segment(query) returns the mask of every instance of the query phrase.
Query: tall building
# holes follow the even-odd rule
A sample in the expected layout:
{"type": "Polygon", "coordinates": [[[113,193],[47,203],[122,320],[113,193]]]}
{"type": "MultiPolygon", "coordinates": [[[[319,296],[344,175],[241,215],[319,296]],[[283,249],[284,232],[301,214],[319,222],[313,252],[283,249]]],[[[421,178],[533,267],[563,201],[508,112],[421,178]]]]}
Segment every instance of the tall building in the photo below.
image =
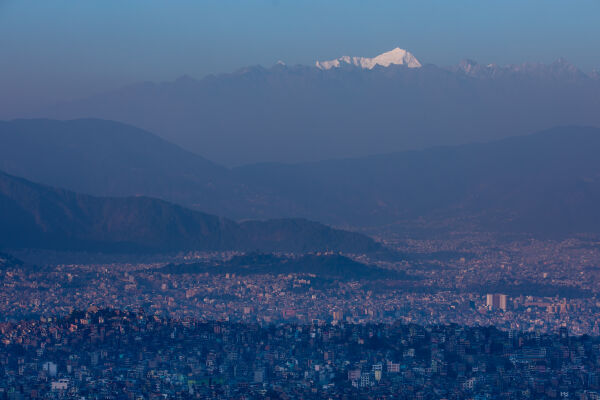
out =
{"type": "Polygon", "coordinates": [[[333,310],[332,313],[332,317],[334,321],[341,321],[343,318],[343,312],[340,310],[333,310]]]}
{"type": "Polygon", "coordinates": [[[507,307],[507,295],[503,294],[500,294],[499,297],[499,308],[504,311],[506,311],[507,307]]]}
{"type": "Polygon", "coordinates": [[[491,310],[495,310],[499,309],[505,311],[506,311],[507,307],[507,295],[503,294],[487,294],[486,299],[486,306],[491,310]]]}

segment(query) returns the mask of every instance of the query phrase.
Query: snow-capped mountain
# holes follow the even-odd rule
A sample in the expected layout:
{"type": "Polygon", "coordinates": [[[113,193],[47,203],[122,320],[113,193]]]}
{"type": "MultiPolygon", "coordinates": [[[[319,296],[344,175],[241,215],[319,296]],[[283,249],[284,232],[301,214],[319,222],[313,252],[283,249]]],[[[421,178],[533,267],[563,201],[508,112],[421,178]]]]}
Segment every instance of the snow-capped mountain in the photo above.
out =
{"type": "Polygon", "coordinates": [[[365,69],[372,69],[377,66],[387,67],[391,65],[405,65],[410,68],[418,68],[422,66],[413,54],[403,49],[397,48],[381,54],[373,58],[344,56],[333,60],[325,61],[317,61],[315,64],[317,68],[324,70],[341,67],[345,65],[351,65],[365,69]]]}

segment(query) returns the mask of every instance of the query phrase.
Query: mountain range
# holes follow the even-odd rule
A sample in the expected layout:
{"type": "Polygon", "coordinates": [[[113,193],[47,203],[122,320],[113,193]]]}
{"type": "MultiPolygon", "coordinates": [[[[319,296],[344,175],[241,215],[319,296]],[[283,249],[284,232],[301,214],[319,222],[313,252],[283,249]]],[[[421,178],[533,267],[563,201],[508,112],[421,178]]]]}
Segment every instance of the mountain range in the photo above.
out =
{"type": "Polygon", "coordinates": [[[463,144],[525,134],[562,125],[600,126],[600,81],[595,74],[587,75],[563,59],[549,65],[531,64],[503,66],[466,61],[457,66],[447,67],[423,64],[411,53],[398,48],[375,57],[344,57],[330,61],[320,61],[314,66],[287,66],[280,63],[270,68],[246,67],[232,73],[213,75],[200,79],[184,76],[174,81],[160,83],[142,82],[26,114],[30,116],[65,119],[95,117],[128,123],[155,133],[169,141],[221,164],[230,166],[261,162],[305,162],[337,158],[360,157],[388,152],[421,149],[433,146],[463,144]]]}
{"type": "Polygon", "coordinates": [[[238,222],[191,210],[160,200],[147,197],[124,197],[118,198],[89,196],[38,184],[0,172],[0,247],[109,252],[167,252],[185,250],[250,250],[296,252],[321,251],[336,251],[366,253],[380,250],[381,246],[369,238],[360,234],[333,229],[318,223],[300,219],[286,219],[238,222]]]}
{"type": "MultiPolygon", "coordinates": [[[[364,229],[380,232],[390,229],[402,232],[412,232],[426,229],[430,232],[467,231],[522,232],[537,235],[568,235],[580,233],[600,234],[600,157],[600,128],[568,126],[489,142],[455,146],[445,146],[359,158],[303,163],[265,163],[233,168],[219,166],[142,130],[113,122],[87,119],[74,121],[20,120],[0,124],[0,169],[27,179],[97,196],[153,196],[199,211],[205,211],[237,220],[292,217],[315,220],[341,227],[364,229]]],[[[267,222],[244,222],[246,226],[267,235],[271,228],[267,222]]]]}

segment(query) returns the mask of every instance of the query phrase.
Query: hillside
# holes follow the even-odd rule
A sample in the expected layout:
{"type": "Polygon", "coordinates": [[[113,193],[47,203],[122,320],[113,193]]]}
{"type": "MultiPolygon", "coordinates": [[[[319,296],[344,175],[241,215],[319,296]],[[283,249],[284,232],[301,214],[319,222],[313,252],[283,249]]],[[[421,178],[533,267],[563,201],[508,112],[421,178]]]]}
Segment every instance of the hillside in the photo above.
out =
{"type": "Polygon", "coordinates": [[[277,196],[292,199],[310,210],[310,216],[323,221],[404,230],[416,227],[438,230],[483,230],[509,232],[525,232],[537,235],[568,235],[578,233],[600,233],[600,150],[600,128],[561,127],[535,134],[510,138],[492,142],[450,147],[440,147],[419,151],[406,152],[356,159],[337,160],[300,164],[262,164],[235,169],[241,179],[256,187],[263,187],[276,192],[277,196]]]}
{"type": "Polygon", "coordinates": [[[0,173],[0,224],[3,228],[0,232],[0,247],[33,248],[110,252],[200,250],[225,250],[298,251],[320,251],[329,250],[360,253],[379,250],[380,246],[368,237],[359,234],[333,229],[320,224],[300,219],[244,222],[239,224],[230,220],[190,210],[164,201],[146,197],[107,198],[84,195],[40,185],[0,173]]]}
{"type": "Polygon", "coordinates": [[[262,215],[258,211],[262,198],[241,182],[237,182],[229,170],[164,140],[151,133],[135,127],[116,122],[96,119],[85,119],[66,121],[36,119],[28,120],[0,121],[0,170],[16,176],[77,192],[100,196],[135,196],[140,195],[155,197],[206,212],[237,218],[262,215]]]}

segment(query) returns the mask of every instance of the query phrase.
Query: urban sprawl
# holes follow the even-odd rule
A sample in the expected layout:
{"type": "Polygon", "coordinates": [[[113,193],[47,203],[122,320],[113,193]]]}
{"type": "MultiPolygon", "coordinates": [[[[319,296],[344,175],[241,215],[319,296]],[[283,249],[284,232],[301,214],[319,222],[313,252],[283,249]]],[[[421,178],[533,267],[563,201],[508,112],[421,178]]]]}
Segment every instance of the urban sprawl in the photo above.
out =
{"type": "Polygon", "coordinates": [[[385,243],[408,257],[394,261],[380,261],[357,253],[350,257],[369,265],[403,272],[404,280],[327,280],[315,274],[166,273],[165,264],[229,259],[234,253],[185,253],[158,261],[130,262],[52,262],[11,266],[0,271],[0,399],[49,398],[107,399],[192,398],[447,398],[562,398],[597,399],[600,388],[600,290],[600,245],[584,238],[557,241],[493,241],[487,237],[461,238],[454,240],[400,240],[385,243]]]}

